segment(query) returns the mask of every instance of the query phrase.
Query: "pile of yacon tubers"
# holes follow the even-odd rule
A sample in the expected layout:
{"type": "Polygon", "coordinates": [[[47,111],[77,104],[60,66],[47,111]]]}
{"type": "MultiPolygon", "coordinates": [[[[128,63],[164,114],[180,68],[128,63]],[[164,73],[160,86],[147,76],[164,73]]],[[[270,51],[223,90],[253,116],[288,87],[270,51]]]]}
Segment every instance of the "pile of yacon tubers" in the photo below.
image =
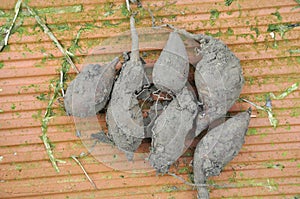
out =
{"type": "MultiPolygon", "coordinates": [[[[123,63],[120,73],[116,79],[115,68],[120,59],[116,58],[105,67],[101,67],[97,64],[88,64],[70,84],[67,90],[64,101],[67,114],[79,117],[88,117],[106,108],[106,119],[108,132],[101,135],[116,145],[119,149],[125,153],[128,160],[133,160],[134,154],[144,138],[151,138],[151,145],[148,160],[158,173],[167,173],[170,167],[183,153],[187,147],[185,143],[187,139],[196,137],[207,128],[213,126],[197,145],[193,160],[194,180],[195,184],[204,184],[209,176],[219,175],[223,167],[233,159],[241,149],[250,119],[251,109],[236,115],[225,121],[225,115],[238,98],[242,89],[244,81],[239,59],[234,55],[224,43],[212,37],[200,34],[195,35],[182,30],[173,29],[166,44],[154,66],[152,74],[153,83],[149,82],[144,70],[144,61],[140,58],[139,51],[138,35],[135,26],[135,19],[131,15],[130,24],[132,43],[132,49],[127,60],[123,63]],[[198,96],[194,95],[191,88],[188,88],[189,62],[187,51],[180,35],[193,39],[199,44],[198,51],[202,58],[196,65],[195,69],[194,78],[198,96]],[[150,107],[147,116],[143,116],[141,102],[146,99],[152,98],[153,103],[150,107]]],[[[198,198],[209,198],[209,194],[206,186],[198,186],[198,198]]]]}

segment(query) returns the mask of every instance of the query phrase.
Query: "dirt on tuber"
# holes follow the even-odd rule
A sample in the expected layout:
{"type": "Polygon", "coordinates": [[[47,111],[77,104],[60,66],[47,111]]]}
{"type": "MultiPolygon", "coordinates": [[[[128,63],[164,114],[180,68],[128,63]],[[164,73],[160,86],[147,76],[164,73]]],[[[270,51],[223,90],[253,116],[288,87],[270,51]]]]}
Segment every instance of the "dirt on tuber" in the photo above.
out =
{"type": "Polygon", "coordinates": [[[227,112],[232,106],[238,98],[241,92],[244,82],[240,61],[222,41],[209,37],[204,37],[200,41],[200,52],[203,56],[196,66],[195,75],[195,83],[197,88],[199,99],[203,105],[203,109],[202,113],[198,115],[197,122],[197,128],[195,134],[197,136],[213,122],[220,118],[224,117],[227,112]]]}
{"type": "Polygon", "coordinates": [[[142,112],[137,99],[136,92],[142,88],[145,75],[144,66],[140,58],[139,53],[139,49],[138,36],[137,32],[135,28],[135,20],[133,14],[130,19],[130,23],[132,42],[132,49],[129,61],[123,64],[121,72],[118,78],[115,83],[112,94],[109,106],[107,112],[107,116],[108,132],[110,136],[112,136],[114,142],[119,149],[125,152],[128,160],[133,160],[133,152],[138,148],[141,143],[144,136],[144,128],[142,112]]]}
{"type": "Polygon", "coordinates": [[[96,113],[103,109],[106,105],[109,99],[110,94],[114,83],[115,73],[115,67],[120,60],[116,57],[112,62],[103,67],[98,64],[90,64],[84,67],[83,69],[69,85],[67,89],[66,94],[64,97],[64,103],[67,114],[82,118],[96,115],[96,113]]]}
{"type": "Polygon", "coordinates": [[[153,82],[157,88],[164,92],[168,92],[170,91],[174,93],[179,93],[183,89],[186,84],[188,76],[189,70],[189,64],[188,57],[185,46],[183,42],[178,33],[174,32],[171,32],[168,40],[166,45],[160,55],[158,59],[154,65],[153,72],[152,77],[153,75],[153,82]]]}
{"type": "Polygon", "coordinates": [[[150,152],[149,159],[151,165],[155,168],[158,173],[164,173],[168,172],[169,168],[182,154],[186,148],[185,145],[186,145],[185,141],[189,141],[191,139],[189,136],[191,131],[193,127],[194,122],[198,112],[198,106],[195,101],[195,99],[191,91],[190,92],[185,86],[179,94],[173,100],[162,113],[157,118],[152,129],[152,148],[150,152]]]}
{"type": "MultiPolygon", "coordinates": [[[[219,175],[224,167],[238,154],[241,149],[244,142],[244,138],[248,129],[251,113],[251,108],[248,111],[240,113],[232,117],[222,124],[210,130],[201,140],[198,144],[195,151],[194,156],[193,166],[194,174],[194,182],[197,184],[202,184],[206,183],[207,178],[211,176],[215,176],[219,175]]],[[[198,199],[209,199],[209,193],[206,187],[198,187],[198,199]]]]}

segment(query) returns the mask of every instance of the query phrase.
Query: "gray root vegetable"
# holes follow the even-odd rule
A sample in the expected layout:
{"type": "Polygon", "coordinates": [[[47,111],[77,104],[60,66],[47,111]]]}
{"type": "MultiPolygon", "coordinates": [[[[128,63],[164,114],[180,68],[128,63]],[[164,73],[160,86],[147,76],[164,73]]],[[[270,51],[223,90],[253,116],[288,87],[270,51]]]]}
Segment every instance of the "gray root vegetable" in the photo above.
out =
{"type": "Polygon", "coordinates": [[[158,101],[151,106],[149,111],[147,117],[144,118],[145,137],[146,138],[152,138],[152,129],[154,125],[156,119],[163,111],[164,107],[165,107],[170,103],[167,101],[165,101],[162,103],[158,101]]]}
{"type": "Polygon", "coordinates": [[[224,116],[238,98],[242,89],[244,83],[244,79],[242,73],[242,69],[240,65],[240,61],[222,41],[210,37],[200,40],[200,52],[203,57],[196,66],[195,77],[195,81],[198,92],[199,99],[203,104],[204,111],[198,115],[197,124],[196,136],[200,134],[205,129],[214,121],[224,116]]]}
{"type": "Polygon", "coordinates": [[[225,115],[238,98],[244,84],[244,80],[240,63],[240,61],[223,42],[212,37],[200,34],[197,35],[190,33],[183,29],[177,29],[170,25],[167,25],[176,32],[194,40],[200,44],[199,52],[203,57],[196,66],[195,75],[195,81],[200,101],[203,103],[203,111],[199,113],[197,120],[197,128],[195,134],[196,137],[213,122],[225,115]]]}
{"type": "Polygon", "coordinates": [[[171,91],[176,94],[180,92],[186,84],[188,76],[189,70],[189,65],[188,56],[183,42],[179,35],[175,32],[171,32],[168,39],[167,43],[162,52],[160,56],[154,65],[153,72],[153,81],[156,87],[162,91],[166,92],[171,91]]]}
{"type": "Polygon", "coordinates": [[[64,99],[65,108],[68,115],[72,115],[78,117],[85,117],[94,116],[98,112],[104,108],[108,101],[112,88],[114,82],[115,74],[115,67],[119,60],[117,57],[113,61],[104,67],[102,67],[98,64],[90,64],[84,67],[84,68],[69,85],[66,92],[64,99]]]}
{"type": "Polygon", "coordinates": [[[177,94],[177,97],[173,99],[173,100],[156,120],[153,127],[152,132],[153,132],[152,139],[152,149],[149,156],[149,160],[151,165],[155,168],[158,173],[164,173],[168,172],[170,165],[174,163],[182,154],[186,148],[185,143],[188,139],[189,142],[193,135],[190,139],[190,133],[193,127],[194,121],[196,117],[198,112],[198,108],[194,98],[191,92],[185,87],[184,87],[181,92],[177,94]]]}
{"type": "Polygon", "coordinates": [[[144,129],[142,113],[141,109],[139,106],[137,98],[135,94],[137,90],[138,91],[142,88],[144,76],[144,67],[140,59],[139,54],[138,37],[137,32],[135,28],[135,21],[132,15],[130,19],[130,23],[132,42],[132,48],[130,60],[124,64],[121,72],[114,86],[109,106],[107,111],[107,115],[108,133],[113,137],[113,141],[120,150],[124,151],[127,156],[128,160],[133,160],[133,153],[139,146],[141,142],[144,137],[144,129]]]}
{"type": "MultiPolygon", "coordinates": [[[[248,110],[248,111],[240,113],[233,117],[229,119],[224,123],[213,129],[208,132],[197,145],[194,155],[193,167],[194,171],[194,180],[195,184],[201,184],[206,183],[206,179],[210,176],[214,176],[219,175],[223,168],[238,154],[241,149],[244,142],[244,137],[247,131],[250,119],[251,109],[248,110]]],[[[198,187],[198,199],[209,199],[209,193],[206,187],[198,187]]]]}

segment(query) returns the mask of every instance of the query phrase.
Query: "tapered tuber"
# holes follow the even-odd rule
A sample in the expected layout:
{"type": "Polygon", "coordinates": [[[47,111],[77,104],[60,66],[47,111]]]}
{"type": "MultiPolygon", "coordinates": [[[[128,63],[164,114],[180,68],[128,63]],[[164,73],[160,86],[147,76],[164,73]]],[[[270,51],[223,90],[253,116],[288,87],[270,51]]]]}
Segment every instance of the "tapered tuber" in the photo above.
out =
{"type": "Polygon", "coordinates": [[[200,134],[205,129],[214,121],[224,116],[238,98],[242,89],[244,82],[242,71],[239,60],[222,41],[209,37],[200,40],[200,52],[203,57],[196,66],[195,77],[195,81],[198,92],[199,99],[203,104],[203,112],[198,115],[197,124],[196,136],[200,134]]]}
{"type": "Polygon", "coordinates": [[[72,115],[78,117],[85,117],[94,116],[98,112],[104,108],[108,101],[114,81],[115,75],[115,67],[119,60],[120,59],[116,58],[112,62],[102,68],[99,64],[90,64],[84,67],[84,68],[69,85],[66,92],[64,99],[65,108],[68,115],[72,115]]]}
{"type": "Polygon", "coordinates": [[[153,81],[156,87],[162,91],[166,92],[171,91],[176,94],[180,92],[186,84],[188,76],[189,70],[189,65],[188,56],[183,42],[179,35],[175,32],[171,32],[168,39],[167,43],[162,52],[160,56],[154,65],[153,72],[153,81]]]}
{"type": "Polygon", "coordinates": [[[139,52],[138,40],[138,36],[135,27],[135,21],[133,16],[131,16],[130,21],[131,32],[132,42],[132,52],[131,50],[130,60],[126,62],[123,66],[120,74],[114,86],[109,106],[107,112],[107,121],[109,133],[113,138],[114,142],[119,149],[125,152],[129,160],[133,160],[133,153],[139,146],[141,142],[144,137],[144,129],[142,113],[137,99],[136,92],[142,88],[144,77],[144,67],[140,59],[139,52]]]}
{"type": "MultiPolygon", "coordinates": [[[[196,184],[201,184],[206,183],[206,179],[210,176],[214,176],[219,175],[224,166],[230,162],[240,151],[244,142],[244,137],[247,131],[250,119],[251,109],[248,110],[248,111],[240,113],[227,120],[226,122],[214,128],[207,133],[198,144],[195,151],[194,156],[193,166],[194,174],[194,180],[196,184]]],[[[208,199],[209,195],[208,191],[206,187],[198,187],[198,199],[208,199]]]]}
{"type": "Polygon", "coordinates": [[[223,42],[210,36],[199,34],[192,34],[183,29],[177,29],[170,25],[169,27],[180,34],[184,35],[185,37],[193,39],[199,43],[199,49],[196,50],[202,55],[202,59],[197,63],[195,73],[195,82],[199,97],[199,101],[203,104],[203,111],[199,112],[197,119],[197,128],[195,134],[196,137],[213,122],[224,116],[238,98],[244,84],[244,80],[240,63],[240,61],[223,42]]]}
{"type": "Polygon", "coordinates": [[[152,129],[152,148],[150,152],[149,159],[151,165],[155,168],[157,172],[162,173],[166,173],[169,169],[170,165],[174,163],[182,154],[186,148],[185,141],[190,141],[189,134],[193,128],[193,124],[198,112],[198,107],[192,94],[185,86],[181,92],[177,94],[177,96],[157,118],[152,129]]]}

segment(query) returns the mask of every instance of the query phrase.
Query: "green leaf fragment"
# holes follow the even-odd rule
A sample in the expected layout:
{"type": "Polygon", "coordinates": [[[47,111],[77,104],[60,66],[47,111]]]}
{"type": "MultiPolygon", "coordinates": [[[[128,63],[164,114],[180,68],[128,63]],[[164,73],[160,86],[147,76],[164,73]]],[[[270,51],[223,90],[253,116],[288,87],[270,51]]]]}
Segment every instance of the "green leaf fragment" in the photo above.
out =
{"type": "Polygon", "coordinates": [[[72,6],[56,7],[50,7],[38,9],[37,11],[39,14],[52,13],[62,14],[65,13],[75,13],[82,12],[83,10],[83,6],[81,5],[72,5],[72,6]]]}
{"type": "Polygon", "coordinates": [[[220,13],[217,9],[213,9],[211,10],[210,11],[210,15],[211,13],[210,18],[210,24],[213,25],[215,24],[215,19],[216,21],[219,17],[220,13]]]}
{"type": "Polygon", "coordinates": [[[104,12],[105,10],[104,16],[107,17],[114,14],[116,12],[112,9],[114,5],[114,3],[112,2],[107,2],[106,4],[105,2],[104,8],[104,12]]]}
{"type": "Polygon", "coordinates": [[[234,0],[225,0],[225,6],[230,6],[234,0]]]}
{"type": "Polygon", "coordinates": [[[300,49],[292,49],[288,50],[289,53],[294,54],[300,53],[300,49]]]}
{"type": "Polygon", "coordinates": [[[292,10],[300,8],[300,0],[295,0],[299,5],[294,7],[292,10]]]}
{"type": "Polygon", "coordinates": [[[16,105],[14,103],[11,105],[11,109],[14,110],[16,109],[16,105]]]}
{"type": "Polygon", "coordinates": [[[130,13],[127,8],[126,5],[126,3],[125,3],[123,4],[122,4],[121,8],[121,12],[123,16],[127,17],[131,14],[130,13]]]}
{"type": "Polygon", "coordinates": [[[278,189],[278,183],[276,183],[273,179],[269,180],[271,179],[267,179],[267,186],[264,186],[270,191],[277,191],[278,189]]]}
{"type": "Polygon", "coordinates": [[[247,132],[247,135],[257,135],[257,130],[253,128],[249,128],[247,132]]]}
{"type": "Polygon", "coordinates": [[[282,17],[278,11],[278,10],[274,13],[272,13],[270,14],[276,16],[279,21],[282,21],[282,17]]]}
{"type": "Polygon", "coordinates": [[[282,164],[278,163],[277,164],[272,162],[268,162],[268,163],[263,164],[268,168],[280,169],[281,171],[286,167],[282,164]]]}
{"type": "Polygon", "coordinates": [[[250,29],[251,31],[255,31],[256,35],[257,38],[260,34],[260,32],[258,28],[256,27],[251,26],[250,29]]]}
{"type": "Polygon", "coordinates": [[[6,15],[5,14],[5,12],[1,10],[0,11],[0,16],[6,15]]]}
{"type": "Polygon", "coordinates": [[[229,27],[226,32],[228,36],[230,36],[234,35],[234,33],[233,29],[229,27]]]}

